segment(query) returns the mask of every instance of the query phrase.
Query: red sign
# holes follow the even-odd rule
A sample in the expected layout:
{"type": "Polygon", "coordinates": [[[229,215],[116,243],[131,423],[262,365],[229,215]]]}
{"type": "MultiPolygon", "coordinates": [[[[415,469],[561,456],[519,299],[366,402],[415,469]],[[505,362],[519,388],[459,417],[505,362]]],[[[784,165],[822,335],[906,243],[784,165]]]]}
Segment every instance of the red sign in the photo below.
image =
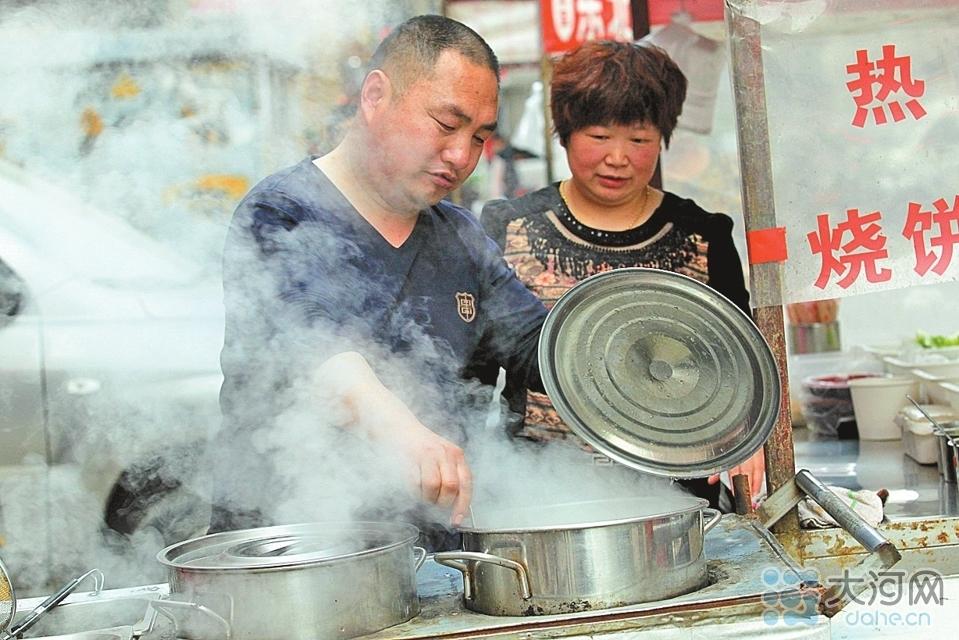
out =
{"type": "Polygon", "coordinates": [[[724,0],[652,0],[648,2],[649,8],[650,25],[667,25],[676,13],[687,13],[694,22],[719,21],[724,20],[724,0]]]}
{"type": "Polygon", "coordinates": [[[547,54],[563,53],[572,50],[584,42],[591,40],[605,40],[632,41],[633,37],[630,0],[540,0],[540,20],[542,25],[544,49],[547,54]]]}

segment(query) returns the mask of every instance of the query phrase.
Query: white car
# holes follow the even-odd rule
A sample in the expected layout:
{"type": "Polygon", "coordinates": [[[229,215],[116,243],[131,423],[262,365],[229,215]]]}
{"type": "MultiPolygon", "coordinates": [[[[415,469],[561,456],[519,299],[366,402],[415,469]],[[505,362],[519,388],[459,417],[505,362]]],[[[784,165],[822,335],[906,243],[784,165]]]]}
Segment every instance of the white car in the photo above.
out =
{"type": "Polygon", "coordinates": [[[223,332],[222,292],[220,281],[118,218],[78,203],[70,194],[0,163],[0,555],[16,577],[17,569],[31,574],[20,582],[42,584],[34,567],[79,567],[102,561],[102,536],[130,539],[146,528],[155,529],[165,543],[204,531],[208,516],[204,455],[209,434],[218,426],[219,354],[223,332]]]}

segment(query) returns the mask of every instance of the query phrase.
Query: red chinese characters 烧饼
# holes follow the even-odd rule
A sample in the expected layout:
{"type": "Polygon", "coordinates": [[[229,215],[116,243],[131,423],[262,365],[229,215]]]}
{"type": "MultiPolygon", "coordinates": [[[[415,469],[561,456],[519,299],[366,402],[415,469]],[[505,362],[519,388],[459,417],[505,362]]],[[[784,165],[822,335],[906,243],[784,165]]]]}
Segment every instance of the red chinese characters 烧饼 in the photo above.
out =
{"type": "Polygon", "coordinates": [[[829,213],[824,213],[817,216],[817,230],[807,234],[807,239],[813,253],[821,256],[821,268],[815,286],[821,289],[826,287],[833,273],[841,277],[836,281],[837,285],[844,289],[852,285],[864,272],[867,280],[872,283],[888,281],[892,276],[891,270],[880,266],[879,262],[889,257],[885,245],[887,239],[878,223],[882,217],[879,210],[862,216],[857,208],[847,210],[846,220],[836,225],[835,229],[830,228],[829,213]],[[849,238],[845,242],[843,236],[848,234],[849,238]]]}
{"type": "Polygon", "coordinates": [[[855,127],[864,127],[871,113],[877,126],[889,122],[886,109],[894,122],[900,122],[906,118],[901,101],[891,98],[902,91],[908,99],[904,103],[905,107],[916,121],[927,114],[919,100],[925,93],[925,81],[912,78],[912,58],[908,56],[896,56],[894,44],[882,45],[882,57],[874,62],[869,59],[868,51],[864,49],[856,50],[856,63],[845,66],[847,73],[856,77],[845,84],[855,100],[856,109],[852,122],[855,127]]]}
{"type": "Polygon", "coordinates": [[[950,266],[954,251],[954,246],[959,243],[959,195],[957,195],[950,209],[947,201],[943,197],[933,203],[935,211],[923,210],[920,204],[913,202],[909,203],[907,218],[902,234],[907,239],[912,240],[915,256],[914,270],[922,277],[931,270],[938,275],[943,275],[950,266]]]}

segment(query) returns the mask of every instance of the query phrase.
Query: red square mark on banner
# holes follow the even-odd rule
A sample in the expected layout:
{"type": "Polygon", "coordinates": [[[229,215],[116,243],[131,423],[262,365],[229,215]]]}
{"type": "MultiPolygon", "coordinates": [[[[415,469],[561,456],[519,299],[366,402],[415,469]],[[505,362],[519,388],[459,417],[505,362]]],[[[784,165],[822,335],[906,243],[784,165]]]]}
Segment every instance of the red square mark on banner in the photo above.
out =
{"type": "Polygon", "coordinates": [[[748,257],[749,264],[759,264],[773,262],[785,262],[787,258],[786,235],[785,227],[770,228],[750,231],[746,234],[748,257]]]}

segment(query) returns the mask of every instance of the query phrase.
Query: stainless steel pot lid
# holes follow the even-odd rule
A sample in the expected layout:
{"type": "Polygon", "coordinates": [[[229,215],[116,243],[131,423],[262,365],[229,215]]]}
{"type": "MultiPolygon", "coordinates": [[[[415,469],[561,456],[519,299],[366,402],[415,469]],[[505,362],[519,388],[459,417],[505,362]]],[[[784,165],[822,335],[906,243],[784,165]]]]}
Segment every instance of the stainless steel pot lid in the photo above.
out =
{"type": "Polygon", "coordinates": [[[613,460],[646,472],[677,478],[702,477],[728,469],[748,459],[768,437],[776,421],[780,402],[780,378],[768,344],[751,320],[729,300],[698,280],[670,272],[632,267],[605,272],[584,280],[561,297],[547,316],[539,342],[539,363],[545,388],[559,414],[576,434],[613,460]]]}
{"type": "Polygon", "coordinates": [[[356,523],[313,523],[275,526],[211,534],[172,545],[159,552],[157,558],[161,564],[179,569],[202,570],[238,570],[288,568],[336,561],[382,551],[413,542],[418,536],[418,530],[412,525],[399,523],[360,522],[356,523]]]}

